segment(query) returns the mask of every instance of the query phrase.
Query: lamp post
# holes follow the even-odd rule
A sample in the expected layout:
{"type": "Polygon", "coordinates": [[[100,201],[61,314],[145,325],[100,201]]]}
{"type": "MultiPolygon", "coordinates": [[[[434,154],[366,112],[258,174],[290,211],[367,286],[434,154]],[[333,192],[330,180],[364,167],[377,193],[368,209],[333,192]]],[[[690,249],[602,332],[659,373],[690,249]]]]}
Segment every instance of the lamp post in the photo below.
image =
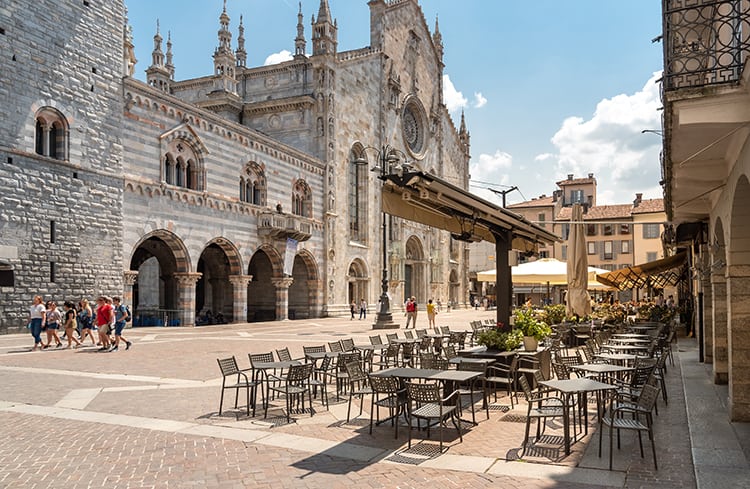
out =
{"type": "MultiPolygon", "coordinates": [[[[381,291],[379,306],[376,317],[376,321],[373,325],[373,329],[392,329],[399,328],[399,324],[394,322],[390,306],[390,298],[388,294],[387,245],[387,223],[386,214],[382,209],[382,199],[381,202],[382,228],[382,268],[381,291]]],[[[384,145],[379,149],[372,147],[364,147],[363,154],[368,150],[372,150],[376,152],[377,165],[370,170],[377,173],[378,171],[382,181],[390,173],[391,167],[399,161],[399,155],[407,156],[403,153],[388,145],[384,145]]],[[[367,159],[362,156],[353,161],[358,165],[368,165],[367,159]]]]}

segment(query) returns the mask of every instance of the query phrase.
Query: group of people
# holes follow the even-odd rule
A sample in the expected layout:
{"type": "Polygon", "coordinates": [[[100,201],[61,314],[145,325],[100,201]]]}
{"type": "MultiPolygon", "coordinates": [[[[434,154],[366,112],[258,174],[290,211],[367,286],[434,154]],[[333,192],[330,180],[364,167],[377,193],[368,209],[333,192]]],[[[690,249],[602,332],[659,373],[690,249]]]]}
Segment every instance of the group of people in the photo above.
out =
{"type": "Polygon", "coordinates": [[[58,310],[56,302],[51,300],[45,303],[40,295],[36,295],[30,308],[28,328],[34,339],[33,351],[50,348],[54,339],[56,349],[63,346],[58,330],[65,330],[62,339],[67,339],[67,349],[82,347],[86,339],[90,338],[93,346],[100,346],[99,351],[113,352],[118,350],[123,341],[127,351],[133,344],[121,335],[126,323],[131,319],[129,309],[122,303],[120,297],[99,296],[93,309],[87,299],[82,299],[77,306],[72,301],[64,301],[62,312],[58,310]],[[42,339],[42,333],[46,333],[46,343],[42,339]],[[94,336],[95,331],[98,335],[98,339],[94,336]]]}
{"type": "MultiPolygon", "coordinates": [[[[359,305],[359,319],[366,319],[367,309],[367,304],[366,299],[362,298],[359,305]]],[[[351,319],[352,321],[355,317],[357,310],[357,305],[353,300],[350,305],[351,319]]]]}
{"type": "MultiPolygon", "coordinates": [[[[406,322],[405,329],[409,329],[410,323],[412,328],[416,328],[416,321],[418,313],[418,304],[415,296],[411,296],[405,303],[405,308],[406,322]]],[[[437,304],[433,302],[433,299],[429,299],[426,305],[426,310],[428,321],[428,326],[435,329],[435,319],[439,309],[437,304]]]]}

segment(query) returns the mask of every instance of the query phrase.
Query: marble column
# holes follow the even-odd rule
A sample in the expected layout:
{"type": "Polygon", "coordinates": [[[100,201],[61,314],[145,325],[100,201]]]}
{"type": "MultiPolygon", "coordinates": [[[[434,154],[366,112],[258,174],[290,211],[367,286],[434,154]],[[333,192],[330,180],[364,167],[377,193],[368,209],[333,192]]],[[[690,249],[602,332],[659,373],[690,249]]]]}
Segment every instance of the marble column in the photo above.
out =
{"type": "Polygon", "coordinates": [[[286,277],[282,278],[275,278],[270,281],[276,288],[276,320],[284,320],[288,318],[287,314],[288,312],[288,290],[293,282],[293,277],[286,277]]]}
{"type": "MultiPolygon", "coordinates": [[[[122,298],[122,304],[128,305],[130,308],[131,314],[135,314],[136,310],[136,306],[133,302],[133,287],[137,280],[139,271],[128,270],[123,273],[123,280],[124,288],[122,298]]],[[[131,328],[134,324],[134,317],[132,320],[126,323],[126,328],[131,328]]]]}
{"type": "Polygon", "coordinates": [[[726,384],[728,381],[728,356],[727,323],[727,289],[726,278],[723,273],[711,273],[712,297],[713,301],[712,308],[712,328],[713,338],[712,342],[713,376],[714,383],[719,384],[726,384]]]}
{"type": "Polygon", "coordinates": [[[703,274],[700,282],[703,293],[703,319],[704,329],[703,333],[704,355],[704,363],[709,364],[713,363],[713,345],[714,339],[713,316],[713,280],[711,276],[707,274],[703,274]]]}
{"type": "Polygon", "coordinates": [[[177,293],[178,299],[177,308],[180,322],[180,326],[195,327],[195,311],[196,303],[195,299],[196,291],[196,283],[201,277],[203,273],[180,273],[173,274],[177,283],[178,289],[177,293]]]}
{"type": "Polygon", "coordinates": [[[249,282],[252,280],[252,275],[235,275],[229,276],[229,280],[233,287],[233,310],[232,323],[243,323],[247,322],[247,290],[249,282]]]}
{"type": "Polygon", "coordinates": [[[321,317],[322,313],[322,308],[320,300],[323,283],[321,280],[311,280],[313,279],[307,281],[308,291],[308,302],[309,318],[321,317]]]}
{"type": "Polygon", "coordinates": [[[727,267],[728,331],[729,399],[730,421],[750,422],[750,376],[746,375],[750,367],[750,265],[735,265],[727,267]]]}

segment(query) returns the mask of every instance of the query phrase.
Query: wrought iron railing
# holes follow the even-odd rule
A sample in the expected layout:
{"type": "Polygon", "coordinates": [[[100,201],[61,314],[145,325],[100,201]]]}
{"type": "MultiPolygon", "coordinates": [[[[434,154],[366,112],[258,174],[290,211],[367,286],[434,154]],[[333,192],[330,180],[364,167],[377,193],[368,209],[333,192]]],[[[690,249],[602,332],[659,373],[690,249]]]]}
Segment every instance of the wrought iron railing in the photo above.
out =
{"type": "Polygon", "coordinates": [[[737,82],[740,78],[744,64],[750,49],[750,2],[746,0],[662,0],[663,18],[665,81],[664,89],[668,91],[688,87],[701,87],[710,85],[737,82]]]}

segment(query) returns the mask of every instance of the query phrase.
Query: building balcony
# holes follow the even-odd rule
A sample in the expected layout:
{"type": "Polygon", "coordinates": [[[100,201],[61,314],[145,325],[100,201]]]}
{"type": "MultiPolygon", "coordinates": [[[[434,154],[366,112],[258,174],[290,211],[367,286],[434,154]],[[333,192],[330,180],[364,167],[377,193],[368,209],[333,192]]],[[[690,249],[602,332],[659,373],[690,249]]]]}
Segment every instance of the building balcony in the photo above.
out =
{"type": "Polygon", "coordinates": [[[258,232],[260,236],[269,236],[275,239],[283,240],[290,238],[300,241],[305,241],[311,238],[313,226],[309,219],[296,215],[269,211],[258,214],[258,232]]]}

